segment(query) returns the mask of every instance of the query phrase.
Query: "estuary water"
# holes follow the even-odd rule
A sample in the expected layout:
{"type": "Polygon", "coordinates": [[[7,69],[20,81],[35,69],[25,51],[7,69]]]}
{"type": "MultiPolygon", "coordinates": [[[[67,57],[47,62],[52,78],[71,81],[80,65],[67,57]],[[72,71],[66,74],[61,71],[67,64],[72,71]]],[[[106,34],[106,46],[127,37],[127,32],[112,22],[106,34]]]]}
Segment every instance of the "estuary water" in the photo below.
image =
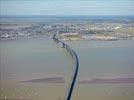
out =
{"type": "Polygon", "coordinates": [[[73,63],[71,59],[70,60],[70,55],[62,48],[56,44],[53,40],[44,39],[40,39],[38,40],[30,40],[12,41],[2,42],[0,43],[1,67],[0,66],[1,78],[0,82],[1,84],[1,98],[4,99],[11,99],[16,100],[14,99],[35,100],[57,100],[64,97],[68,84],[65,84],[70,81],[71,73],[72,73],[73,63]],[[38,82],[27,82],[25,81],[35,80],[39,80],[38,82]],[[52,78],[53,80],[52,81],[47,79],[48,78],[52,78]],[[56,78],[60,78],[59,82],[56,78]],[[64,83],[63,79],[64,80],[66,81],[64,83]],[[40,81],[41,78],[42,81],[40,81]]]}
{"type": "MultiPolygon", "coordinates": [[[[81,80],[106,79],[111,79],[130,78],[134,78],[134,40],[120,40],[116,41],[80,41],[68,42],[71,47],[76,51],[79,57],[80,62],[80,66],[78,78],[79,82],[81,80]]],[[[133,100],[134,98],[134,83],[125,83],[126,81],[119,83],[107,83],[103,82],[102,84],[94,81],[91,81],[94,83],[77,84],[76,87],[75,91],[73,96],[74,100],[133,100]]]]}
{"type": "MultiPolygon", "coordinates": [[[[73,63],[70,55],[66,51],[65,49],[58,46],[52,40],[44,39],[39,39],[39,40],[13,41],[1,42],[0,44],[1,68],[0,66],[1,78],[0,82],[1,84],[1,91],[0,89],[2,99],[13,100],[43,100],[64,100],[65,95],[68,87],[73,68],[73,63]],[[39,79],[52,78],[56,78],[59,77],[65,80],[65,82],[57,81],[56,83],[52,81],[46,82],[39,81],[39,82],[32,81],[30,80],[39,79]]],[[[79,74],[72,98],[72,100],[134,100],[134,83],[129,83],[107,84],[106,83],[100,84],[89,84],[91,83],[82,84],[79,82],[84,80],[101,79],[132,78],[134,78],[134,40],[120,40],[116,41],[73,41],[67,42],[77,53],[79,58],[80,64],[79,74]]]]}

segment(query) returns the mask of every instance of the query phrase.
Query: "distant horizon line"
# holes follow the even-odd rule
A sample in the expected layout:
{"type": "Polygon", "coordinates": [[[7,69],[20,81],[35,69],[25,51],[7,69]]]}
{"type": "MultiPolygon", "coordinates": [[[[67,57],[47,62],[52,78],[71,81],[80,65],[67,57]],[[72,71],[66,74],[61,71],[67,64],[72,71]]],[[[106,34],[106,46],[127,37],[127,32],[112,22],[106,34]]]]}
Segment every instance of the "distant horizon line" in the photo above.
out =
{"type": "Polygon", "coordinates": [[[119,17],[117,16],[121,17],[120,16],[125,17],[129,16],[127,17],[134,17],[134,15],[0,15],[0,17],[41,17],[45,16],[48,17],[46,16],[50,17],[48,16],[53,17],[63,17],[61,16],[68,17],[72,17],[85,16],[85,17],[88,16],[86,17],[91,16],[111,16],[115,17],[113,16],[117,17],[115,16],[119,17]]]}

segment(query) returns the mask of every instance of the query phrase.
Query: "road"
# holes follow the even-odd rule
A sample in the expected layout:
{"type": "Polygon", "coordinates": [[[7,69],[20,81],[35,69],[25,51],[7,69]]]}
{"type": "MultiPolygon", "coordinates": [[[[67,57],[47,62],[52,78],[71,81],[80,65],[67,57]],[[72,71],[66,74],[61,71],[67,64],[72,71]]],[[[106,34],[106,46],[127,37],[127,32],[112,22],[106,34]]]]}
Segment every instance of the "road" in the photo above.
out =
{"type": "Polygon", "coordinates": [[[55,36],[59,35],[57,33],[53,35],[53,38],[54,42],[58,43],[56,44],[61,44],[63,48],[67,48],[66,49],[70,54],[72,57],[74,61],[74,66],[75,68],[73,72],[74,72],[72,76],[71,84],[69,85],[69,89],[66,94],[65,100],[71,100],[71,97],[73,92],[77,77],[78,73],[79,65],[79,60],[76,52],[71,48],[70,47],[70,46],[63,41],[59,40],[58,37],[55,36]]]}

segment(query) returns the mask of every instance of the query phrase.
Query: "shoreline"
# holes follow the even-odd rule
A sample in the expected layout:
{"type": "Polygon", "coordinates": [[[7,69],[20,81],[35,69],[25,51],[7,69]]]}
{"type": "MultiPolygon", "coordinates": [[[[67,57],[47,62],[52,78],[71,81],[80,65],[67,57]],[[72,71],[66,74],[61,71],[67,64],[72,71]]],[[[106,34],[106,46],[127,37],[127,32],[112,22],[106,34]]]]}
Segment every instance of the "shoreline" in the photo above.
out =
{"type": "MultiPolygon", "coordinates": [[[[30,40],[46,40],[51,39],[51,37],[43,36],[44,37],[40,36],[36,36],[34,37],[24,37],[12,38],[0,39],[0,42],[4,42],[15,41],[20,41],[27,40],[25,41],[30,40]]],[[[73,40],[61,39],[59,40],[68,41],[66,42],[71,41],[113,41],[126,40],[134,40],[134,37],[130,37],[132,38],[126,38],[112,39],[95,39],[97,38],[91,39],[79,39],[73,40]]]]}

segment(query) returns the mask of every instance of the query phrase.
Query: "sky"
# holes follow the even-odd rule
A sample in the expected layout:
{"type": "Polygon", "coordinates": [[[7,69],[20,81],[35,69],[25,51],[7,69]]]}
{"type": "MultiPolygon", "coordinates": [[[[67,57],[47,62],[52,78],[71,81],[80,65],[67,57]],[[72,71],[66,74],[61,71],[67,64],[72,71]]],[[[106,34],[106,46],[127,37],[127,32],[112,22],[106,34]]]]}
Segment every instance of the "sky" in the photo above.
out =
{"type": "Polygon", "coordinates": [[[134,0],[0,0],[1,3],[0,4],[1,9],[0,10],[1,15],[14,15],[12,16],[19,15],[39,15],[134,15],[134,0]]]}

